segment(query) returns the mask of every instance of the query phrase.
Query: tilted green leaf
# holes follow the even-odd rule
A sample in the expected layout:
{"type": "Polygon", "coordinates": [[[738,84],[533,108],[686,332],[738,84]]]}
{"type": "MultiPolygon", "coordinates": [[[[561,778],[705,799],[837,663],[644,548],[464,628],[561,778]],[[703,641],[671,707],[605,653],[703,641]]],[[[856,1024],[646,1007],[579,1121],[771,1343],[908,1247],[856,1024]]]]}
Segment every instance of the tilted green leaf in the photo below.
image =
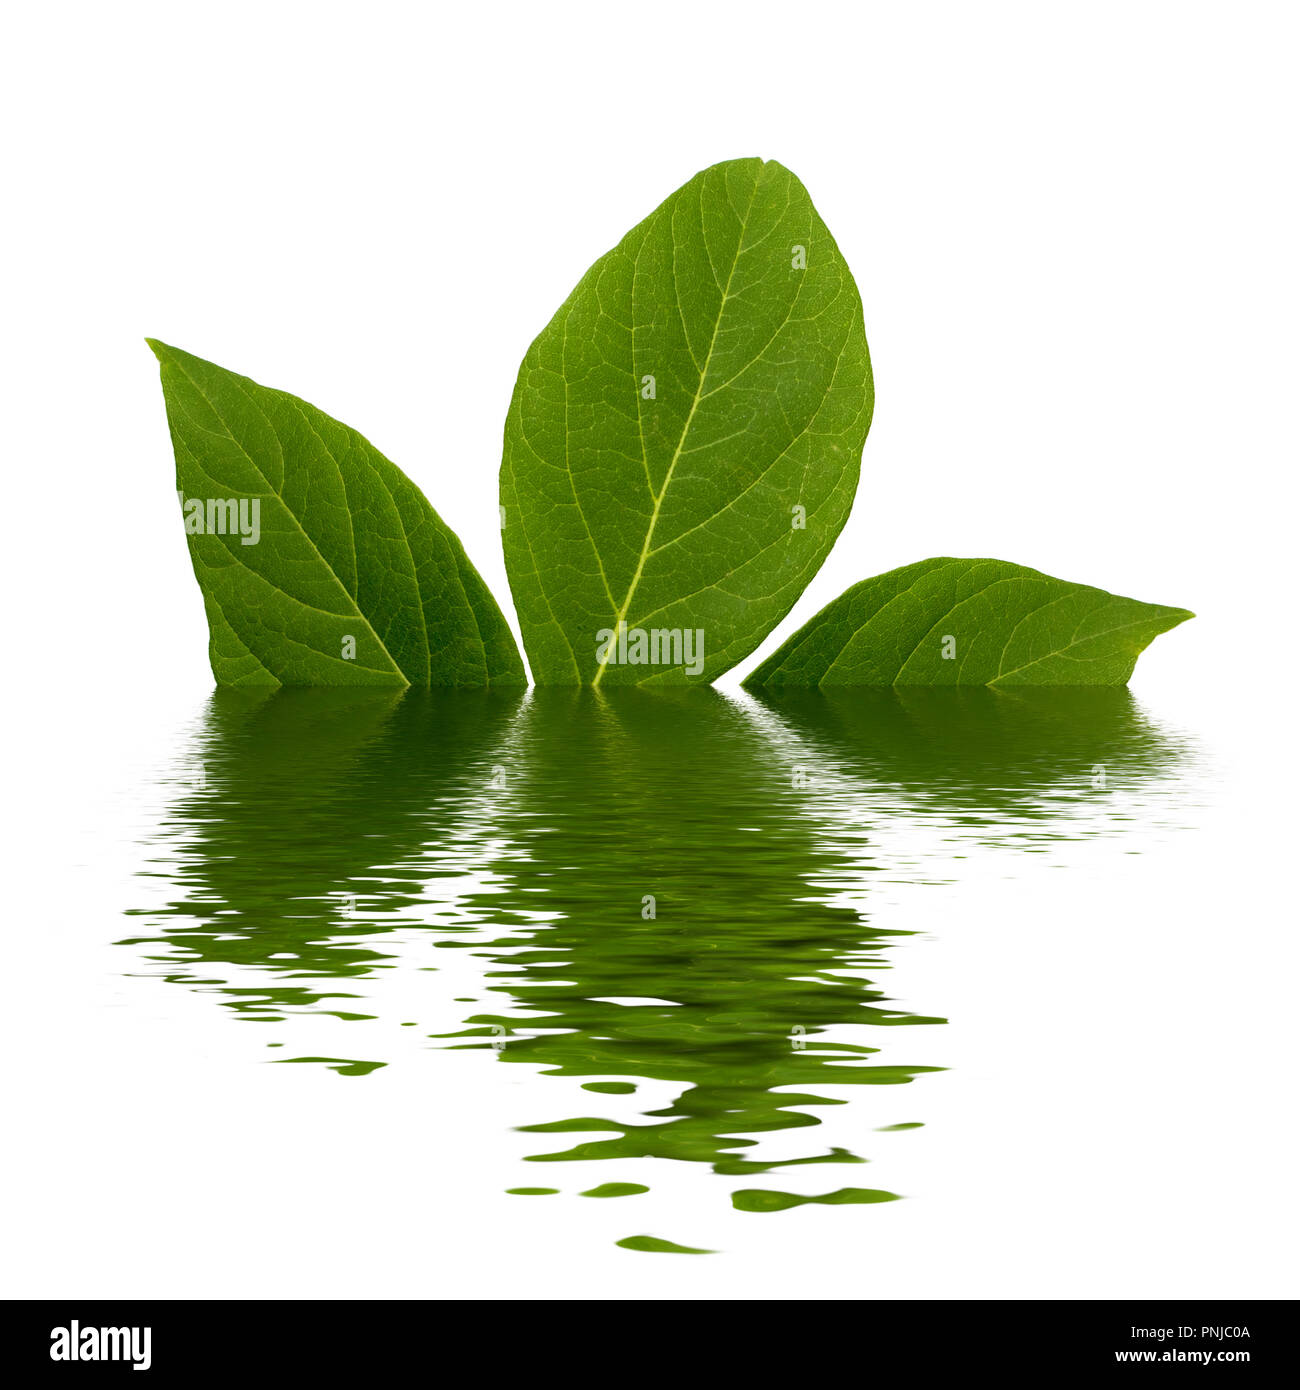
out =
{"type": "Polygon", "coordinates": [[[713,680],[753,650],[792,606],[827,554],[849,513],[875,397],[860,301],[848,267],[798,179],[778,163],[749,159],[717,164],[689,181],[593,265],[530,348],[521,367],[506,424],[501,479],[505,558],[533,677],[540,684],[671,684],[713,680]]]}
{"type": "Polygon", "coordinates": [[[506,620],[458,541],[410,479],[355,431],[292,395],[263,386],[175,348],[149,340],[158,360],[177,468],[176,475],[191,557],[208,614],[212,671],[222,685],[523,686],[523,665],[506,620]]]}
{"type": "Polygon", "coordinates": [[[1022,566],[996,560],[937,558],[910,565],[856,584],[811,619],[743,682],[746,687],[944,685],[1125,685],[1139,655],[1155,637],[1195,615],[1186,610],[1149,604],[1055,578],[1022,566]]]}

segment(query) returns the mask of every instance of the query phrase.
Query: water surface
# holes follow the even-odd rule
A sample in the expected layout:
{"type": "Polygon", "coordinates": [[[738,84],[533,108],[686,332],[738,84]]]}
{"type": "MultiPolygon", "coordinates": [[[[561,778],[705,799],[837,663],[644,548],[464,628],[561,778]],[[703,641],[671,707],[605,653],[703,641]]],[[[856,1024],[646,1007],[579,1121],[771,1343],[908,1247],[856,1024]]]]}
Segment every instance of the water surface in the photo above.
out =
{"type": "MultiPolygon", "coordinates": [[[[539,1076],[576,1079],[590,1104],[575,1114],[571,1086],[556,1089],[555,1115],[516,1126],[534,1145],[521,1163],[514,1201],[615,1198],[631,1213],[667,1163],[693,1165],[721,1203],[774,1220],[795,1205],[826,1209],[826,1219],[870,1222],[873,1208],[898,1196],[863,1179],[874,1146],[925,1124],[927,1077],[941,1069],[943,1018],[898,1005],[889,981],[907,937],[876,904],[884,883],[952,883],[976,849],[1003,851],[1010,875],[1022,854],[1048,855],[1074,841],[1178,826],[1177,785],[1191,752],[1122,690],[841,692],[754,699],[709,690],[493,693],[220,690],[212,695],[193,740],[171,773],[174,795],[140,872],[161,880],[166,906],[137,909],[124,968],[206,996],[235,1023],[265,1029],[267,1062],[332,1069],[349,1086],[385,1066],[429,1069],[435,1109],[438,1071],[467,1049],[539,1076]],[[820,1139],[826,1107],[854,1107],[864,1087],[897,1089],[896,1111],[852,1148],[820,1139]],[[344,1023],[348,1047],[327,1054],[298,1045],[307,1021],[322,1014],[344,1023]],[[428,991],[404,994],[397,1019],[381,985],[400,968],[428,974],[428,991]],[[472,992],[451,997],[436,984],[456,952],[471,957],[472,992]],[[607,1183],[566,1182],[565,1163],[610,1160],[607,1183]]],[[[625,1249],[697,1249],[630,1233],[625,1249]]]]}

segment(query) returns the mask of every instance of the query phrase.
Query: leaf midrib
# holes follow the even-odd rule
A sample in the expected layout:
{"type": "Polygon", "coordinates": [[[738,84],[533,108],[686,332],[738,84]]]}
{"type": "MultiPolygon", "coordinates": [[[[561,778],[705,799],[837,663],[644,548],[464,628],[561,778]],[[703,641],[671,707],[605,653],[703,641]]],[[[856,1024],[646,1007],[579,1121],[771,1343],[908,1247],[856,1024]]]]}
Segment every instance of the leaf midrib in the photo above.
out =
{"type": "MultiPolygon", "coordinates": [[[[664,499],[671,484],[676,465],[681,455],[698,407],[705,396],[703,389],[730,294],[731,285],[743,250],[746,232],[761,178],[761,170],[755,178],[745,213],[741,219],[734,257],[723,291],[709,346],[699,370],[699,379],[694,397],[659,493],[654,499],[654,505],[637,564],[621,609],[617,612],[613,629],[616,639],[624,624],[646,563],[664,499]]],[[[599,685],[609,661],[609,653],[614,644],[609,643],[605,658],[599,661],[592,685],[599,685]]],[[[635,334],[635,316],[632,329],[635,334]]]]}

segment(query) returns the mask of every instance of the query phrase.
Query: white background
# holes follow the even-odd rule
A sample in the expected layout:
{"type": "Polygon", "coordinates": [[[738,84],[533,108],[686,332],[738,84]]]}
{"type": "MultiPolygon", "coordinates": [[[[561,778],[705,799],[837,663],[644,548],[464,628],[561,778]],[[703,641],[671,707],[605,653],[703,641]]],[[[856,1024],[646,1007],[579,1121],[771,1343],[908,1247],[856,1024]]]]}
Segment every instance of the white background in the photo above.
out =
{"type": "MultiPolygon", "coordinates": [[[[415,479],[459,536],[513,621],[495,522],[501,428],[520,357],[587,265],[700,167],[740,155],[778,158],[802,178],[859,280],[878,391],[857,506],[835,553],[765,652],[852,581],[932,555],[990,555],[1199,613],[1142,657],[1133,690],[1154,709],[1209,743],[1227,769],[1213,845],[1184,846],[1144,886],[1149,937],[1109,940],[1111,970],[1074,987],[1134,1001],[1101,1037],[1114,1087],[1083,1098],[1122,1146],[1146,1100],[1168,1108],[1177,1142],[1130,1152],[1088,1204],[1044,1176],[1075,1139],[1052,1128],[1052,1076],[1005,1099],[1022,1113],[1047,1105],[1043,1126],[1024,1136],[1024,1203],[974,1217],[981,1162],[1006,1118],[973,1135],[965,1235],[872,1284],[854,1250],[829,1247],[805,1265],[792,1212],[778,1257],[727,1287],[761,1294],[1283,1294],[1294,1066],[1285,976],[1294,911],[1283,831],[1292,817],[1297,326],[1297,11],[1267,4],[993,4],[299,5],[217,5],[49,5],[8,12],[0,49],[4,295],[1,319],[11,801],[35,843],[75,824],[88,787],[116,788],[152,728],[193,715],[210,684],[202,606],[188,569],[150,335],[297,394],[359,429],[415,479]],[[1195,968],[1160,1037],[1135,1020],[1149,983],[1195,968]],[[1146,1194],[1171,1185],[1177,1198],[1145,1225],[1146,1194]]],[[[70,972],[56,1045],[47,1017],[9,1018],[8,1118],[73,1145],[77,1161],[34,1163],[10,1137],[6,1197],[11,1292],[342,1294],[470,1291],[528,1294],[528,1242],[502,1218],[497,1246],[448,1216],[439,1239],[461,1266],[402,1245],[402,1202],[376,1194],[377,1219],[312,1240],[293,1207],[258,1208],[252,1188],[182,1220],[167,1178],[197,1146],[229,1165],[300,1160],[308,1140],[278,1134],[287,1101],[211,1056],[173,1060],[177,1125],[146,1178],[136,1151],[113,1144],[119,1069],[97,1074],[95,992],[70,983],[85,960],[22,852],[8,879],[11,936],[30,943],[30,968],[70,972]],[[287,1239],[272,1271],[203,1232],[214,1214],[237,1230],[250,1205],[287,1239]],[[40,1108],[85,1068],[84,1112],[40,1108]],[[165,1232],[138,1209],[150,1190],[171,1206],[165,1232]],[[88,1182],[99,1215],[77,1216],[88,1182]]],[[[966,941],[946,966],[959,995],[959,960],[1048,1025],[1061,1004],[1033,990],[1039,966],[1071,976],[1071,957],[1025,961],[1038,911],[1106,918],[1124,885],[1103,873],[1066,908],[1043,888],[973,889],[960,906],[966,941]]],[[[697,1262],[595,1258],[578,1242],[550,1291],[725,1293],[697,1262]]],[[[387,1122],[386,1162],[416,1167],[419,1125],[400,1135],[380,1084],[366,1083],[351,1138],[315,1136],[371,1184],[387,1122]]],[[[86,939],[111,940],[120,896],[75,899],[86,939]]],[[[1025,1032],[989,1045],[1034,1054],[1025,1032]]],[[[464,1154],[466,1183],[489,1157],[464,1154]]]]}

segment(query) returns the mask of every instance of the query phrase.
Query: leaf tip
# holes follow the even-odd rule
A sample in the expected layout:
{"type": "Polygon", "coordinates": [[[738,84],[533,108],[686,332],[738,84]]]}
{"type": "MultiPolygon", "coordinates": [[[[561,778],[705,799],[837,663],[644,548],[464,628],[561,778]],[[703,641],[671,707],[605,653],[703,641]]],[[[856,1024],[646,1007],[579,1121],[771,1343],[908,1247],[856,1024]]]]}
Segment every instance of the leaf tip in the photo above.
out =
{"type": "Polygon", "coordinates": [[[1165,610],[1170,622],[1170,628],[1175,627],[1197,616],[1193,611],[1181,608],[1170,607],[1165,610]]]}

